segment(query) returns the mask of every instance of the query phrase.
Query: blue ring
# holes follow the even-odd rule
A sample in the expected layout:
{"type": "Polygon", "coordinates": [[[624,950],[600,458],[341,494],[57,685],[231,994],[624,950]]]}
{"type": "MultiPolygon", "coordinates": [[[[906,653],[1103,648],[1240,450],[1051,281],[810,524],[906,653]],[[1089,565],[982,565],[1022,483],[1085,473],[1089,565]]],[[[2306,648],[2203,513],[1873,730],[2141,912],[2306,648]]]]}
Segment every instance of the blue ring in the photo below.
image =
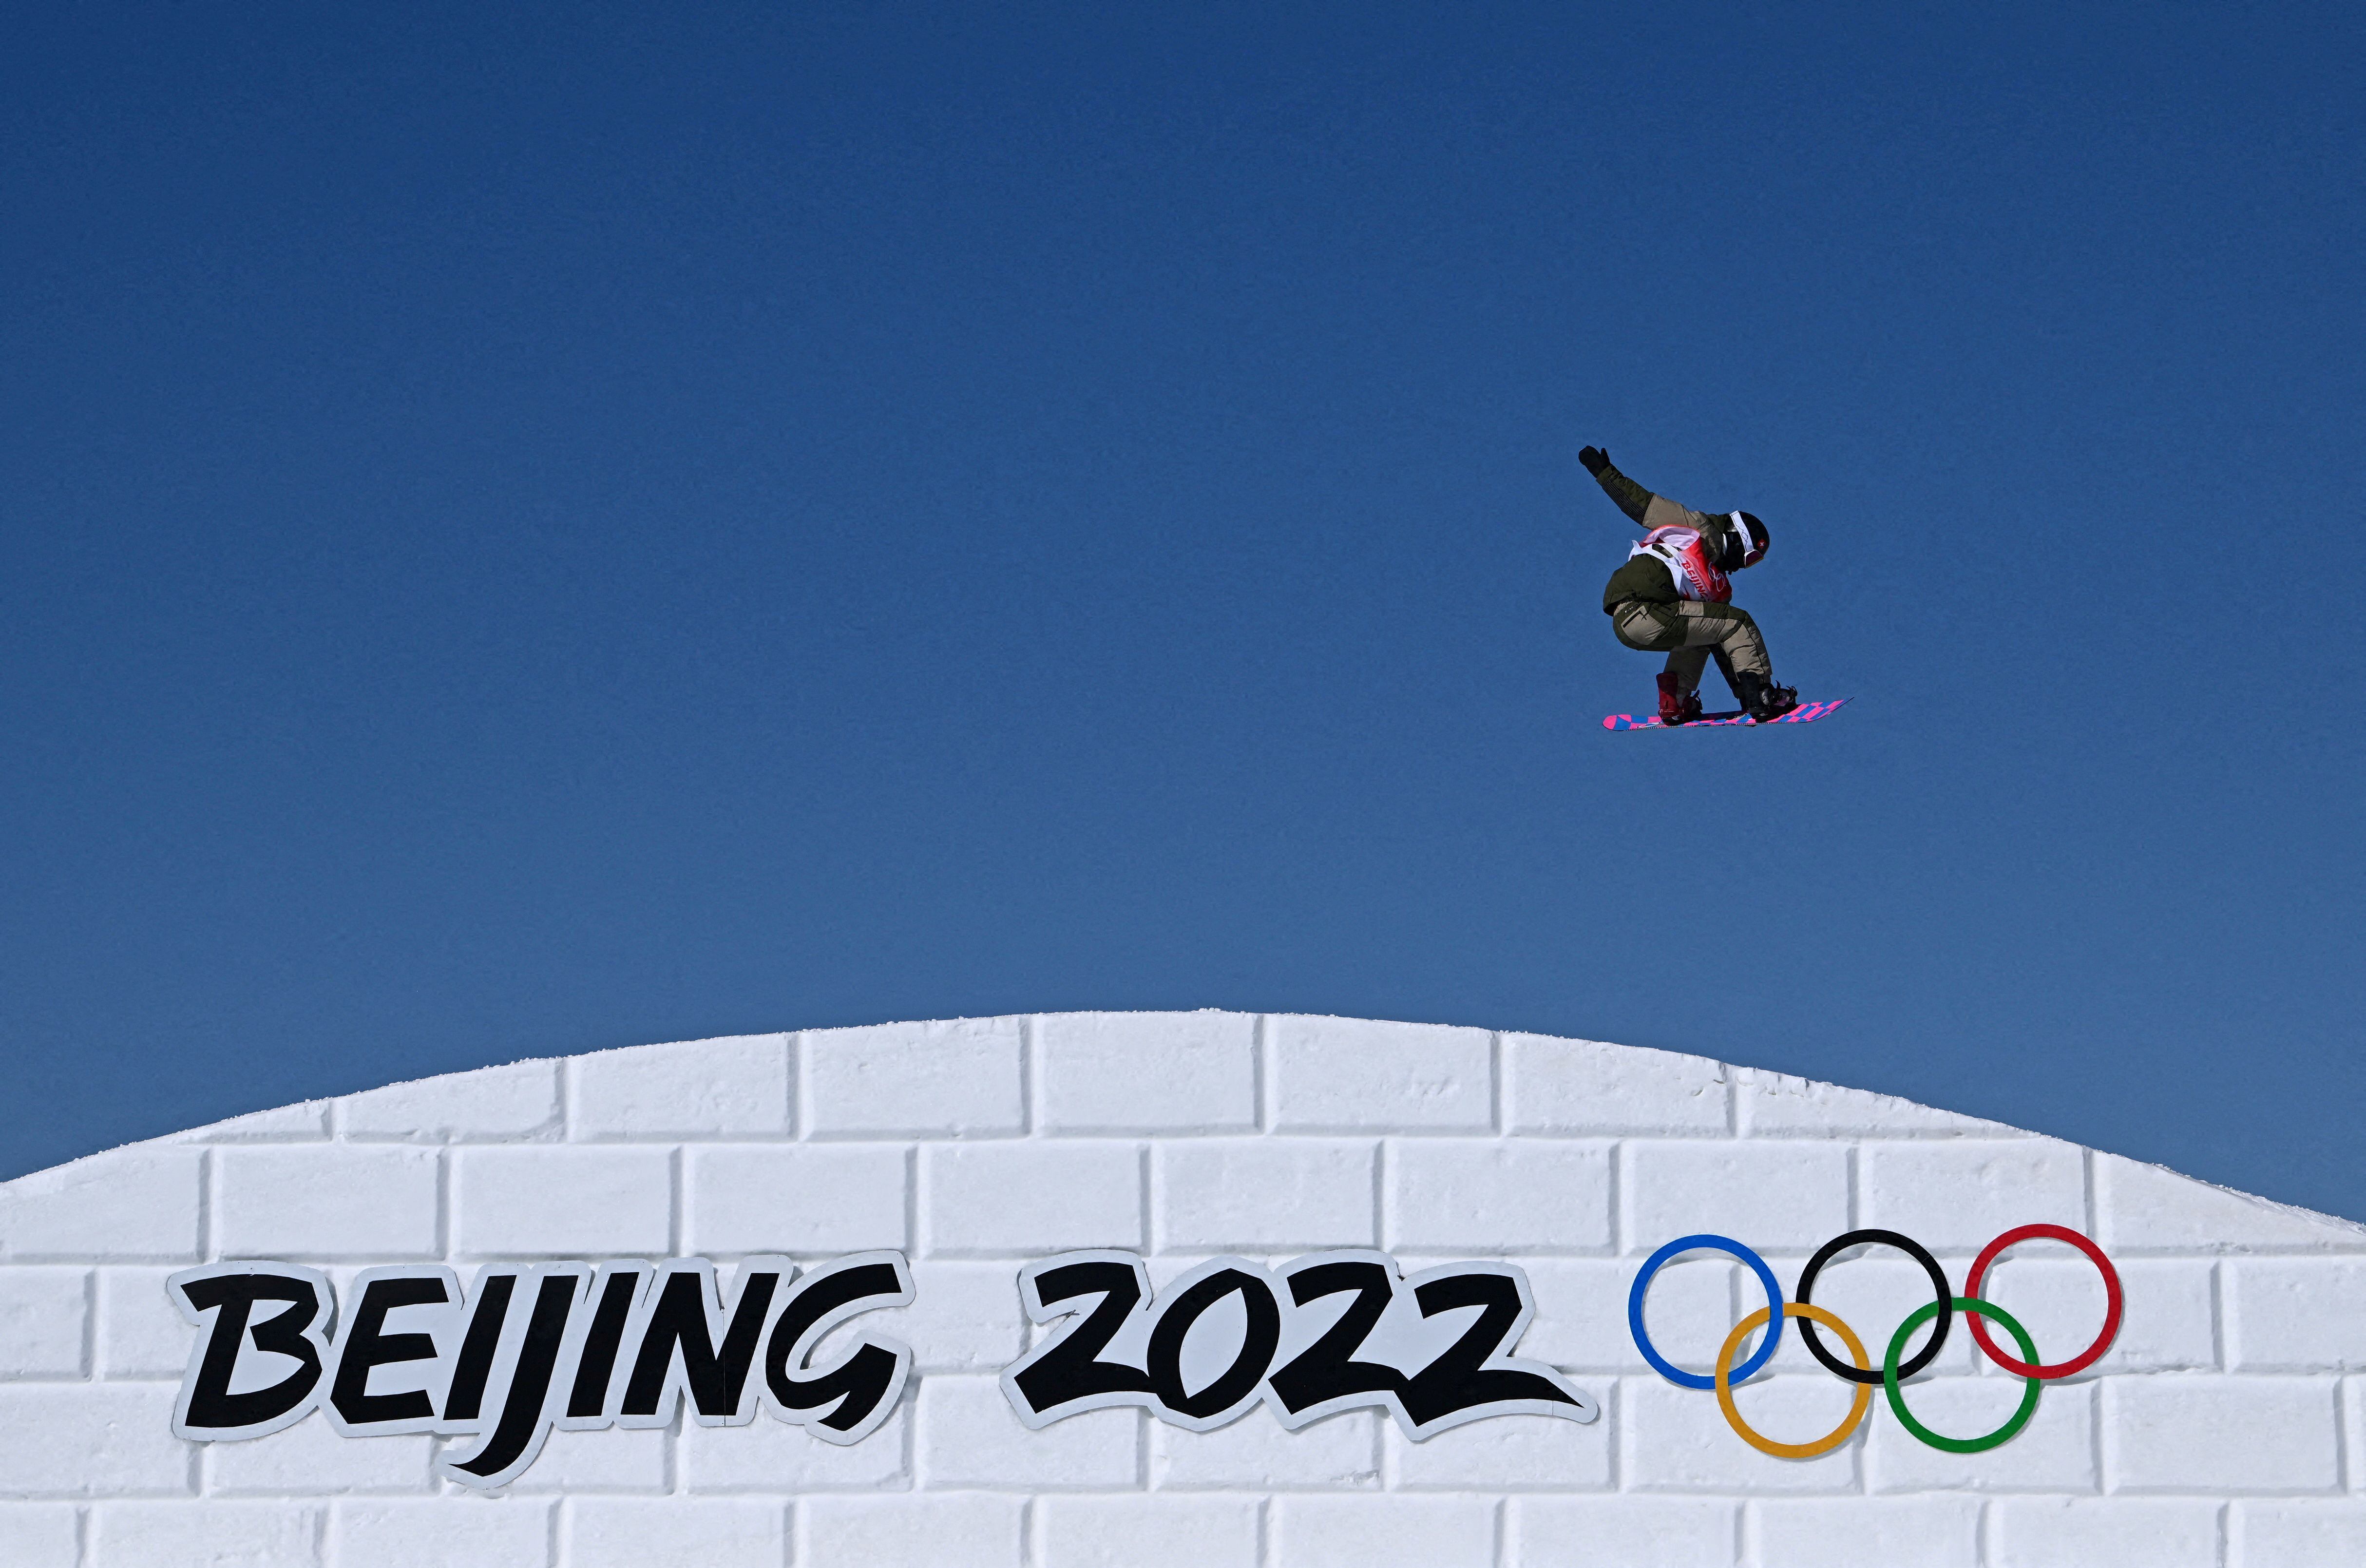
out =
{"type": "Polygon", "coordinates": [[[1784,1321],[1782,1291],[1766,1262],[1752,1249],[1730,1238],[1707,1234],[1683,1236],[1662,1247],[1648,1259],[1631,1287],[1628,1306],[1630,1334],[1646,1360],[1667,1380],[1690,1390],[1715,1391],[1714,1376],[1684,1371],[1662,1358],[1651,1344],[1643,1322],[1643,1303],[1651,1279],[1664,1264],[1682,1252],[1697,1249],[1723,1251],[1750,1265],[1763,1284],[1770,1305],[1770,1327],[1759,1348],[1729,1376],[1731,1383],[1740,1384],[1763,1369],[1775,1352],[1784,1321]]]}

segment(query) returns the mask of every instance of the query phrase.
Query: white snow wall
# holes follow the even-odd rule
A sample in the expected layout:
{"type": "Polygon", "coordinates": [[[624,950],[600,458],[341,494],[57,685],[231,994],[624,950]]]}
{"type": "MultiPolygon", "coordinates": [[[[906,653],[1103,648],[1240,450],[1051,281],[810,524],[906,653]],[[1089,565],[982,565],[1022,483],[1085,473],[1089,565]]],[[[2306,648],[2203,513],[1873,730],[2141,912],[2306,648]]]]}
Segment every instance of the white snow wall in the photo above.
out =
{"type": "MultiPolygon", "coordinates": [[[[1472,1029],[1202,1012],[1052,1015],[738,1037],[526,1062],[273,1111],[102,1155],[0,1186],[0,1561],[16,1568],[256,1563],[276,1568],[538,1568],[1190,1564],[1197,1568],[2298,1568],[2365,1563],[2366,1230],[2059,1142],[1894,1100],[1667,1053],[1472,1029]],[[760,1416],[746,1427],[559,1432],[519,1482],[489,1497],[433,1479],[435,1436],[339,1438],[320,1412],[263,1439],[197,1444],[172,1436],[172,1408],[196,1335],[167,1303],[166,1276],[206,1260],[263,1258],[316,1267],[339,1287],[371,1264],[562,1259],[787,1257],[805,1264],[874,1248],[908,1256],[918,1300],[849,1325],[906,1339],[916,1358],[895,1416],[848,1448],[760,1416]],[[1268,1411],[1198,1434],[1121,1408],[1024,1429],[996,1381],[1028,1342],[1014,1277],[1027,1262],[1087,1247],[1140,1252],[1157,1283],[1223,1252],[1268,1264],[1345,1247],[1387,1249],[1411,1271],[1448,1261],[1505,1260],[1526,1271],[1538,1312],[1518,1351],[1560,1367],[1603,1410],[1593,1425],[1522,1415],[1482,1420],[1414,1444],[1372,1409],[1285,1431],[1268,1411]],[[1820,1460],[1779,1461],[1745,1447],[1707,1393],[1678,1389],[1645,1367],[1627,1332],[1627,1292],[1643,1258],[1678,1235],[1722,1232],[1763,1252],[1786,1290],[1825,1239],[1863,1225],[1905,1232],[1939,1255],[1955,1289],[1989,1238],[2029,1221],[2071,1225],[2101,1241],[2125,1283],[2125,1325],[2094,1370],[2047,1388],[2029,1428],[1993,1452],[1955,1456],[1916,1442],[1880,1398],[1851,1440],[1820,1460]]],[[[2051,1361],[2088,1342],[2103,1314],[2099,1274],[2065,1247],[2028,1247],[2005,1261],[1983,1292],[2019,1315],[2051,1361]]],[[[1671,1266],[1651,1288],[1650,1330],[1672,1358],[1700,1370],[1760,1290],[1748,1271],[1709,1258],[1671,1266]]],[[[1851,1390],[1811,1361],[1794,1330],[1741,1407],[1768,1435],[1801,1441],[1834,1426],[1851,1390]]],[[[1930,1290],[1912,1262],[1878,1249],[1831,1266],[1814,1291],[1879,1350],[1930,1290]]],[[[1980,1359],[1959,1324],[1937,1369],[1909,1390],[1922,1420],[1961,1437],[1997,1426],[2022,1386],[1980,1359]]]]}

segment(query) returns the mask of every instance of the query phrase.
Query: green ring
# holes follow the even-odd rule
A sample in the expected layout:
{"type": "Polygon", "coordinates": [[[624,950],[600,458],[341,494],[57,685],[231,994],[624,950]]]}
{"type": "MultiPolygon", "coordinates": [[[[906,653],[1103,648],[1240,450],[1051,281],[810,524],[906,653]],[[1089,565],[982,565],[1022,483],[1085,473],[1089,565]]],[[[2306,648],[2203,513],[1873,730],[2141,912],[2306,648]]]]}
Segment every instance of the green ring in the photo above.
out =
{"type": "MultiPolygon", "coordinates": [[[[1904,1346],[1914,1330],[1938,1314],[1941,1303],[1929,1301],[1908,1315],[1892,1337],[1884,1359],[1883,1380],[1887,1401],[1900,1423],[1924,1444],[1952,1453],[1969,1454],[1994,1449],[2016,1436],[2033,1416],[2044,1387],[2042,1380],[2028,1377],[2022,1404],[2001,1427],[1985,1436],[1967,1439],[1950,1438],[1930,1430],[1909,1412],[1898,1380],[1898,1367],[1904,1346]]],[[[2014,1338],[2026,1364],[2036,1365],[2039,1358],[2033,1341],[2017,1320],[2001,1309],[1978,1298],[1959,1297],[1952,1299],[1952,1310],[1986,1316],[2003,1325],[2014,1338]]]]}

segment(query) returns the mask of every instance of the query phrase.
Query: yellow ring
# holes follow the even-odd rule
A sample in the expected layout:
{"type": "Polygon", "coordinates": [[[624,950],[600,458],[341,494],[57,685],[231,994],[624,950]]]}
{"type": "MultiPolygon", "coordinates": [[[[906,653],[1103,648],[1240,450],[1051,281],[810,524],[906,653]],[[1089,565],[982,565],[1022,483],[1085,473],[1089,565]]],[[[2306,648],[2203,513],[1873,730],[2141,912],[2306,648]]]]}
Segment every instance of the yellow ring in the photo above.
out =
{"type": "MultiPolygon", "coordinates": [[[[1741,1341],[1753,1330],[1767,1325],[1771,1319],[1769,1308],[1761,1307],[1743,1319],[1729,1334],[1719,1353],[1713,1374],[1716,1393],[1726,1418],[1736,1432],[1753,1448],[1778,1459],[1805,1460],[1821,1456],[1847,1440],[1870,1408],[1872,1385],[1857,1382],[1852,1409],[1840,1427],[1823,1438],[1803,1444],[1779,1443],[1757,1434],[1741,1416],[1731,1393],[1730,1373],[1741,1341]]],[[[1809,1319],[1831,1329],[1839,1336],[1859,1370],[1870,1371],[1866,1350],[1853,1330],[1831,1312],[1806,1302],[1784,1303],[1785,1316],[1809,1319]]]]}

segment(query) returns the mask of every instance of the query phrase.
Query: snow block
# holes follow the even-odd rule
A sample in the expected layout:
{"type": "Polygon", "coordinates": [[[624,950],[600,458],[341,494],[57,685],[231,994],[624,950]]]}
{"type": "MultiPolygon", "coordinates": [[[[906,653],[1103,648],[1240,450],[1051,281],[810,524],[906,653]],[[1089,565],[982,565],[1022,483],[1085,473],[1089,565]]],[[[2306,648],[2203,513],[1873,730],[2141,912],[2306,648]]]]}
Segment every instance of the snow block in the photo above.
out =
{"type": "MultiPolygon", "coordinates": [[[[562,1568],[656,1561],[1051,1568],[1076,1565],[1824,1568],[2356,1568],[2366,1532],[2366,1229],[1976,1118],[1698,1056],[1475,1028],[1209,1011],[956,1020],[682,1042],[497,1066],[247,1115],[0,1184],[0,1559],[51,1568],[217,1562],[529,1564],[562,1568]],[[1695,1250],[1633,1287],[1664,1243],[1707,1232],[1752,1250],[1792,1302],[1811,1255],[1850,1230],[1896,1232],[1925,1249],[1956,1294],[1992,1237],[2034,1224],[2091,1237],[2112,1274],[2057,1239],[2024,1241],[1990,1266],[1978,1292],[2020,1321],[2049,1363],[2079,1355],[2119,1301],[2117,1336],[2075,1375],[2047,1379],[2027,1427],[1992,1450],[1964,1453],[1918,1438],[1877,1387],[1847,1438],[1811,1458],[1778,1457],[1744,1438],[1804,1445],[1849,1419],[1856,1388],[1818,1365],[1792,1318],[1769,1365],[1721,1401],[1655,1371],[1631,1333],[1630,1306],[1672,1366],[1703,1374],[1765,1290],[1742,1258],[1695,1250]],[[1058,1397],[1022,1421],[1009,1370],[1024,1364],[1058,1397]],[[1208,1431],[1194,1410],[1246,1411],[1208,1431]]],[[[1820,1269],[1811,1300],[1852,1324],[1874,1361],[1931,1288],[1921,1261],[1887,1243],[1844,1250],[1820,1269]]],[[[2025,1389],[1955,1323],[1943,1354],[1899,1393],[1928,1431],[1974,1438],[2011,1416],[2025,1389]]]]}

